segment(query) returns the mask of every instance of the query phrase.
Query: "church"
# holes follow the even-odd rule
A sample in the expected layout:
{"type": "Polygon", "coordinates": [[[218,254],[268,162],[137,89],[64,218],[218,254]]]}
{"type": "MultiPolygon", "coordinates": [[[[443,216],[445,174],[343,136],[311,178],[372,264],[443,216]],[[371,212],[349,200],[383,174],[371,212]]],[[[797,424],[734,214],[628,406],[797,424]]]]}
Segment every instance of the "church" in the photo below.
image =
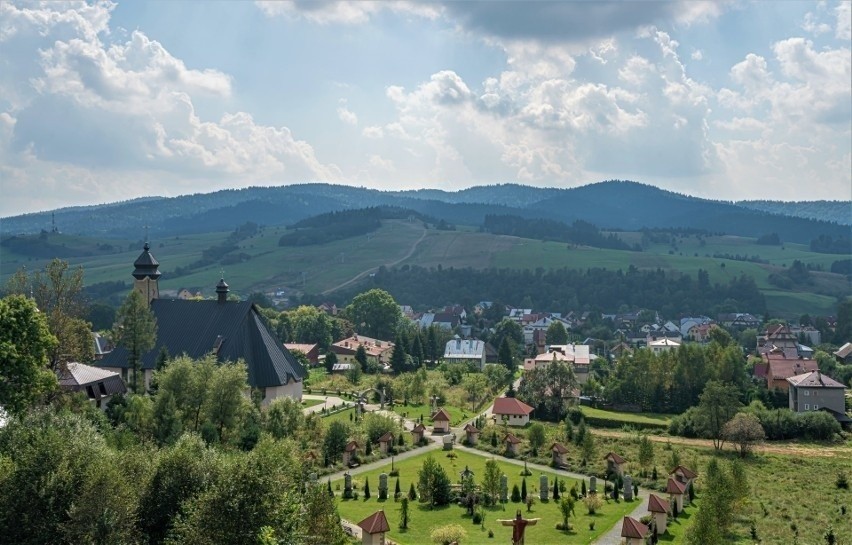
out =
{"type": "MultiPolygon", "coordinates": [[[[148,302],[157,322],[157,337],[155,347],[141,357],[145,388],[149,387],[158,355],[164,347],[171,357],[186,355],[194,359],[199,359],[213,352],[220,362],[242,360],[246,361],[249,386],[263,393],[263,405],[278,397],[287,396],[300,401],[302,396],[303,379],[307,377],[307,371],[270,331],[253,303],[228,300],[229,287],[222,278],[216,286],[217,300],[159,299],[158,281],[160,276],[159,263],[150,252],[150,246],[146,241],[143,251],[134,263],[134,287],[148,302]]],[[[122,347],[117,347],[96,363],[100,367],[120,373],[126,381],[132,373],[127,358],[127,351],[122,347]]]]}

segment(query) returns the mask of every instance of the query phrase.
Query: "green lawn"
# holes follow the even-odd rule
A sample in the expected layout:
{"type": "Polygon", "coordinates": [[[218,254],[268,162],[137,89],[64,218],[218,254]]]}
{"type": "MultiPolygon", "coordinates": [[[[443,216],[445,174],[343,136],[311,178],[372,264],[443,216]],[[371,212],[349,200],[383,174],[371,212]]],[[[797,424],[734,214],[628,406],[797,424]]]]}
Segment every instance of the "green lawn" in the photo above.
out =
{"type": "MultiPolygon", "coordinates": [[[[395,413],[413,420],[419,420],[422,415],[424,425],[431,428],[432,422],[430,418],[432,412],[429,404],[422,404],[418,405],[410,404],[409,405],[395,404],[392,409],[395,413]]],[[[457,426],[462,422],[474,417],[477,413],[473,411],[450,405],[442,405],[442,408],[446,410],[451,416],[451,426],[457,426]]]]}
{"type": "Polygon", "coordinates": [[[318,399],[303,399],[301,403],[303,407],[304,408],[308,408],[314,406],[319,405],[324,403],[324,400],[318,399]]]}
{"type": "Polygon", "coordinates": [[[667,426],[672,415],[653,413],[633,413],[603,410],[586,406],[581,406],[581,410],[585,416],[624,422],[626,424],[634,423],[667,426]]]}
{"type": "MultiPolygon", "coordinates": [[[[388,477],[390,499],[381,502],[377,501],[378,477],[381,472],[390,472],[390,463],[384,468],[357,475],[353,479],[360,496],[358,500],[339,500],[338,506],[341,517],[356,523],[380,509],[384,509],[392,528],[387,537],[403,545],[417,545],[430,543],[429,533],[436,527],[454,523],[462,525],[468,531],[468,537],[462,542],[466,545],[480,545],[506,543],[511,539],[511,528],[499,525],[495,520],[513,518],[516,509],[521,509],[525,517],[541,519],[537,525],[528,529],[526,542],[540,544],[560,543],[571,544],[587,543],[606,531],[636,506],[636,502],[606,503],[598,514],[590,516],[580,502],[575,507],[576,517],[569,518],[575,530],[569,533],[556,530],[554,525],[562,520],[556,502],[536,503],[528,514],[524,505],[513,503],[486,509],[484,528],[473,524],[463,508],[453,505],[432,509],[415,502],[410,507],[410,525],[407,531],[399,530],[399,503],[392,501],[396,478],[388,477]],[[369,478],[371,499],[363,500],[363,486],[369,478]],[[595,531],[589,531],[589,522],[595,522],[595,531]],[[488,538],[488,530],[494,531],[494,538],[488,538]]],[[[467,466],[473,471],[477,482],[481,479],[487,458],[456,450],[457,458],[453,461],[442,451],[432,451],[431,455],[443,465],[453,482],[459,482],[459,473],[467,466]]],[[[398,471],[401,490],[406,494],[411,483],[416,481],[418,471],[427,453],[393,464],[398,471]]],[[[510,493],[513,485],[521,485],[520,467],[497,458],[503,472],[508,477],[510,493]]],[[[534,471],[532,476],[526,477],[528,492],[538,494],[539,472],[534,471]]],[[[332,483],[338,497],[342,494],[342,478],[332,483]]],[[[561,477],[568,489],[577,481],[561,477]]],[[[547,475],[551,482],[556,475],[548,471],[547,475]]]]}
{"type": "Polygon", "coordinates": [[[323,419],[327,427],[331,422],[338,421],[343,422],[348,425],[351,423],[350,416],[351,414],[353,419],[356,409],[354,407],[323,417],[323,419]]]}

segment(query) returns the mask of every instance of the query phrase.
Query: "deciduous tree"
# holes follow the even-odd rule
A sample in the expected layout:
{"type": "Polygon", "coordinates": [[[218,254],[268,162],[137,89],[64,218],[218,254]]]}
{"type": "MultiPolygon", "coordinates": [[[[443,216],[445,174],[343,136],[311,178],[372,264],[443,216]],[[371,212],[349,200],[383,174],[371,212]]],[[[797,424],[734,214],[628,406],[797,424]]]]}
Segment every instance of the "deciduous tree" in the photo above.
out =
{"type": "Polygon", "coordinates": [[[143,393],[144,383],[141,368],[141,358],[146,352],[154,347],[156,340],[156,320],[147,303],[137,290],[131,290],[118,312],[113,329],[113,338],[117,346],[123,347],[127,352],[127,358],[133,372],[132,384],[134,392],[143,393]]]}
{"type": "Polygon", "coordinates": [[[725,424],[735,415],[741,406],[738,397],[738,390],[731,385],[716,381],[709,381],[701,395],[695,418],[700,433],[708,438],[712,438],[714,446],[717,450],[721,449],[724,443],[723,429],[725,424]]]}
{"type": "Polygon", "coordinates": [[[378,339],[393,339],[402,314],[399,306],[390,294],[384,290],[375,288],[354,297],[351,303],[345,310],[346,317],[352,322],[357,330],[367,336],[378,339]]]}
{"type": "Polygon", "coordinates": [[[759,419],[754,414],[748,413],[738,413],[730,420],[724,424],[722,432],[723,437],[728,441],[733,443],[740,456],[744,458],[750,453],[754,445],[765,439],[765,433],[759,419]]]}

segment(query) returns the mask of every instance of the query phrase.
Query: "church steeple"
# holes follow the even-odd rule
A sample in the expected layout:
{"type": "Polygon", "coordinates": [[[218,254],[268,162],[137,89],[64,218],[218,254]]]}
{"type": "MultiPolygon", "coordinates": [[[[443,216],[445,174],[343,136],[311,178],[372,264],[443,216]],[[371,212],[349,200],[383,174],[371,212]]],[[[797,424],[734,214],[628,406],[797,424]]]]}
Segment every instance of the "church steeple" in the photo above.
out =
{"type": "Polygon", "coordinates": [[[158,268],[159,263],[150,252],[150,247],[147,240],[143,247],[143,251],[134,263],[133,277],[135,278],[134,289],[138,290],[149,304],[154,299],[159,298],[158,284],[158,280],[161,274],[158,268]]]}

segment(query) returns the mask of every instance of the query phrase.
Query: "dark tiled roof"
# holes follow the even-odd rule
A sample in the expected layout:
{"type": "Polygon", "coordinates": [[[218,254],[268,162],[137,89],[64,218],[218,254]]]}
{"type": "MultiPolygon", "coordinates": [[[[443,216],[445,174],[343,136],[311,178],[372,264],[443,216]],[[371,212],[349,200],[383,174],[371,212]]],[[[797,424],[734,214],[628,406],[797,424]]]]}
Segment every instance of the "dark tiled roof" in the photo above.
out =
{"type": "Polygon", "coordinates": [[[143,251],[134,263],[135,270],[132,274],[136,278],[141,280],[146,277],[149,277],[154,279],[158,278],[161,274],[158,269],[159,263],[150,252],[150,245],[146,242],[143,247],[143,251]]]}
{"type": "Polygon", "coordinates": [[[647,537],[650,531],[648,527],[635,519],[628,516],[624,517],[622,526],[621,537],[639,539],[643,539],[647,537]]]}
{"type": "Polygon", "coordinates": [[[668,513],[669,509],[669,503],[665,500],[654,494],[649,495],[648,509],[650,512],[661,513],[668,513]]]}
{"type": "Polygon", "coordinates": [[[358,523],[358,525],[365,532],[370,535],[390,531],[389,523],[383,511],[378,511],[358,523]]]}
{"type": "Polygon", "coordinates": [[[846,388],[843,384],[829,377],[822,374],[818,371],[819,370],[798,375],[787,378],[788,382],[798,387],[819,388],[837,388],[842,389],[846,388]]]}
{"type": "MultiPolygon", "coordinates": [[[[249,384],[253,387],[272,387],[287,384],[291,379],[298,381],[307,376],[307,372],[289,351],[281,346],[267,328],[251,302],[221,302],[210,300],[199,301],[154,299],[150,305],[157,322],[157,338],[155,347],[142,357],[142,369],[153,369],[160,349],[164,346],[173,357],[184,354],[196,360],[216,350],[218,360],[223,362],[244,359],[247,365],[249,384]]],[[[122,347],[118,347],[97,362],[97,366],[115,368],[128,368],[127,350],[122,347]]]]}

